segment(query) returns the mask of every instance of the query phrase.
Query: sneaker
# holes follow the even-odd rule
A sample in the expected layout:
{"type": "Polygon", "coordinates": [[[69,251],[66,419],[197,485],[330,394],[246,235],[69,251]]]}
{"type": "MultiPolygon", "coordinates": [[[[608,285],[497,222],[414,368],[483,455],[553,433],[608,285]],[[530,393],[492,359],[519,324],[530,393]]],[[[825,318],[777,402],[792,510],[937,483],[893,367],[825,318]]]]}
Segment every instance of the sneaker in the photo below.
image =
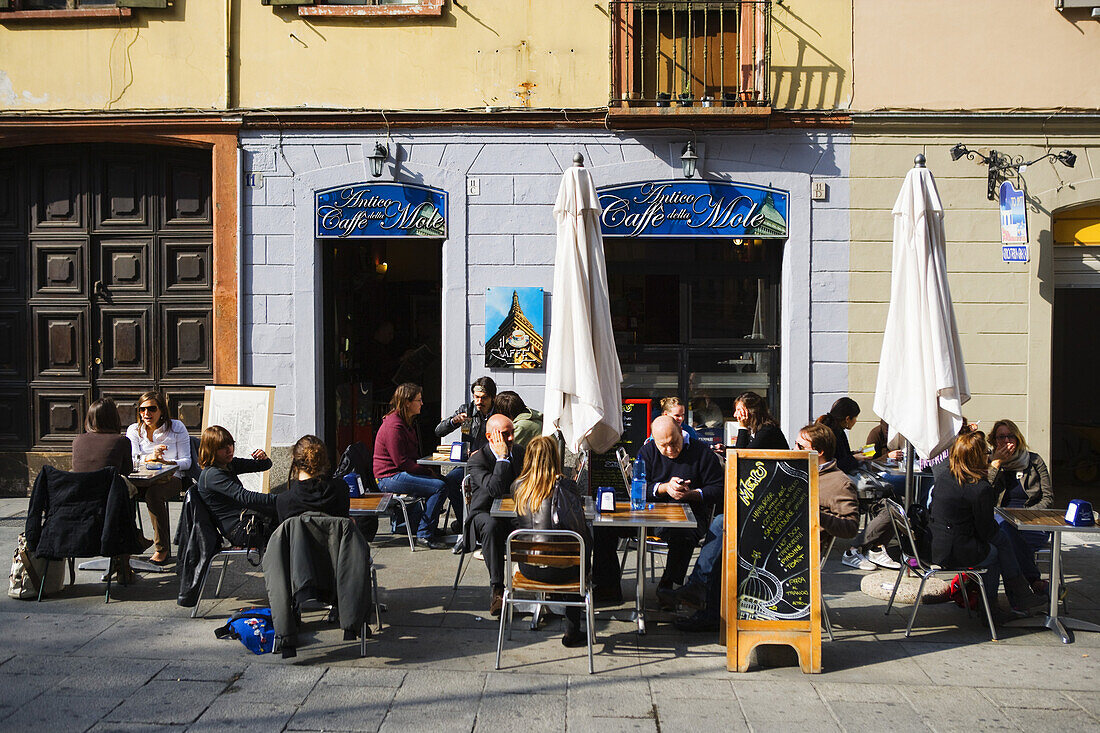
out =
{"type": "Polygon", "coordinates": [[[875,565],[882,568],[894,570],[900,569],[901,565],[890,556],[882,546],[881,546],[867,553],[866,559],[875,565]]]}
{"type": "Polygon", "coordinates": [[[850,548],[844,552],[841,560],[842,564],[857,569],[866,571],[875,570],[878,566],[854,548],[850,548]]]}

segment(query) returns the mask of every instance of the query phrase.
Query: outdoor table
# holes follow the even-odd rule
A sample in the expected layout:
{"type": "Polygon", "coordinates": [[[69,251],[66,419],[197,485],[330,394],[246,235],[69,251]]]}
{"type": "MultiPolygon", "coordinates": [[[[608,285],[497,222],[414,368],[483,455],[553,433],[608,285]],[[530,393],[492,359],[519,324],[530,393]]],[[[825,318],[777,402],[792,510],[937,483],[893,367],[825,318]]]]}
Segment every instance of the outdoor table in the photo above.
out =
{"type": "Polygon", "coordinates": [[[364,496],[350,499],[349,516],[378,516],[387,512],[393,493],[371,493],[364,496]]]}
{"type": "Polygon", "coordinates": [[[638,635],[646,634],[644,607],[644,574],[645,542],[648,528],[677,527],[687,528],[698,526],[691,507],[686,503],[648,503],[643,510],[631,510],[628,505],[613,512],[601,512],[596,515],[593,522],[593,527],[617,527],[638,528],[637,561],[637,578],[635,608],[635,616],[638,626],[638,635]]]}
{"type": "MultiPolygon", "coordinates": [[[[514,498],[510,496],[495,499],[492,505],[490,513],[491,516],[501,518],[514,518],[516,515],[514,498]]],[[[593,498],[585,496],[584,501],[584,514],[587,520],[592,520],[595,515],[595,504],[593,498]]]]}
{"type": "MultiPolygon", "coordinates": [[[[174,474],[179,466],[173,464],[154,464],[151,469],[144,464],[140,464],[139,468],[124,476],[132,484],[137,487],[146,487],[163,476],[174,474]]],[[[131,557],[129,565],[133,571],[161,573],[174,572],[174,569],[159,566],[139,558],[131,557]]],[[[79,570],[107,572],[112,558],[98,558],[81,563],[78,567],[79,570]]]]}
{"type": "Polygon", "coordinates": [[[463,470],[463,475],[465,475],[467,468],[467,461],[445,459],[425,458],[421,458],[417,460],[418,465],[434,466],[440,468],[447,466],[458,467],[463,470]]]}
{"type": "Polygon", "coordinates": [[[1021,530],[1051,532],[1053,537],[1052,542],[1052,554],[1049,585],[1050,597],[1049,614],[1010,621],[1006,626],[1038,627],[1046,627],[1057,633],[1065,644],[1073,643],[1074,638],[1071,629],[1100,632],[1100,625],[1061,615],[1058,610],[1061,581],[1061,537],[1064,532],[1077,533],[1100,534],[1100,526],[1074,526],[1065,523],[1065,510],[1042,510],[1018,508],[1006,508],[996,507],[997,513],[1021,530]]]}

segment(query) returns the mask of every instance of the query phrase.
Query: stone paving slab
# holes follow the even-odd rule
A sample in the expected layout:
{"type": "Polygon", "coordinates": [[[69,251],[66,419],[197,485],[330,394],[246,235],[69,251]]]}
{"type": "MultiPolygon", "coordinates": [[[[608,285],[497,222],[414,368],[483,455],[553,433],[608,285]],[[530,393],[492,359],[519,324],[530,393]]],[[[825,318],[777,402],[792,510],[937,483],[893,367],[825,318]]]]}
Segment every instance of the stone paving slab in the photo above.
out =
{"type": "MultiPolygon", "coordinates": [[[[252,655],[236,641],[214,639],[213,631],[238,607],[267,604],[261,573],[241,560],[230,561],[221,598],[213,599],[213,576],[197,620],[175,604],[175,575],[148,575],[104,605],[97,574],[80,572],[77,585],[42,603],[0,600],[0,730],[73,731],[323,730],[566,731],[776,730],[865,731],[1100,730],[1099,634],[1077,633],[1077,644],[1064,645],[1049,631],[1005,628],[994,643],[982,621],[949,604],[921,607],[912,637],[903,636],[910,607],[892,609],[858,592],[861,573],[833,561],[826,566],[826,590],[838,641],[823,643],[823,675],[803,676],[786,648],[761,648],[750,672],[741,676],[725,670],[725,650],[713,635],[685,635],[672,628],[669,615],[650,610],[648,636],[638,637],[630,620],[631,597],[618,607],[597,609],[595,675],[587,675],[586,650],[561,647],[562,619],[555,617],[533,632],[526,617],[518,617],[502,658],[502,670],[494,671],[498,620],[487,615],[488,596],[484,563],[471,562],[458,591],[451,590],[457,558],[444,551],[409,552],[402,539],[383,534],[373,546],[387,611],[384,630],[367,641],[367,658],[319,613],[309,613],[296,659],[252,655]]],[[[1068,542],[1065,554],[1072,615],[1100,623],[1099,543],[1068,542]]],[[[19,516],[25,500],[0,500],[0,516],[19,516]]],[[[0,546],[13,546],[19,527],[0,526],[0,546]]],[[[629,570],[623,588],[631,591],[629,570]]]]}

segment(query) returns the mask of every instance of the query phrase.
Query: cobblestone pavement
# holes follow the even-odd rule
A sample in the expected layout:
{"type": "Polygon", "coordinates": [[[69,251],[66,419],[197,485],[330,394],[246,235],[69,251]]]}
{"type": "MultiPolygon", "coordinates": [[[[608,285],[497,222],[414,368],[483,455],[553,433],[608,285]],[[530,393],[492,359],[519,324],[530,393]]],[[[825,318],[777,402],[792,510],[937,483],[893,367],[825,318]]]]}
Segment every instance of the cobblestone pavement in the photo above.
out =
{"type": "MultiPolygon", "coordinates": [[[[885,604],[859,592],[861,574],[831,559],[822,576],[838,640],[823,643],[824,673],[804,676],[786,651],[769,652],[749,674],[727,673],[724,652],[713,637],[680,634],[654,611],[648,636],[636,636],[627,605],[597,612],[596,675],[586,675],[585,650],[562,648],[560,619],[535,632],[521,618],[512,641],[506,643],[501,672],[493,671],[497,623],[486,614],[489,599],[483,563],[473,562],[456,593],[451,590],[457,559],[447,551],[409,550],[404,538],[392,538],[383,530],[374,546],[385,611],[385,629],[368,641],[365,658],[317,613],[310,614],[297,659],[250,655],[237,641],[217,641],[212,632],[237,607],[266,604],[262,576],[243,560],[230,561],[222,599],[204,600],[197,620],[175,604],[175,574],[145,574],[135,586],[117,589],[106,605],[97,573],[78,572],[77,584],[39,603],[0,598],[0,731],[178,731],[218,730],[393,731],[412,728],[437,731],[536,731],[815,730],[1100,730],[1100,634],[1078,633],[1076,644],[1064,645],[1048,630],[1004,630],[1001,642],[991,642],[986,626],[951,604],[922,607],[911,639],[903,635],[908,606],[884,615],[885,604]]],[[[1072,614],[1100,624],[1100,543],[1082,543],[1068,536],[1064,553],[1072,614]]],[[[26,510],[26,500],[0,499],[0,547],[13,548],[26,510]]]]}

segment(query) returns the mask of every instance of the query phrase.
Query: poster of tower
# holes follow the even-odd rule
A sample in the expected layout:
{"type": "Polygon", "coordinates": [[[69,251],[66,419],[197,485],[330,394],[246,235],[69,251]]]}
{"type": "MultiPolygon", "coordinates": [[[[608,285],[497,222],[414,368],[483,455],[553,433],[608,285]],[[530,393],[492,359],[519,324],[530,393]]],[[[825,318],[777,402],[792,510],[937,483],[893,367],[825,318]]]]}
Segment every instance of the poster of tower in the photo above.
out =
{"type": "Polygon", "coordinates": [[[537,287],[492,287],[485,290],[485,334],[493,334],[485,340],[485,366],[492,368],[519,369],[538,369],[544,367],[544,345],[543,340],[544,318],[544,290],[537,287]]]}

